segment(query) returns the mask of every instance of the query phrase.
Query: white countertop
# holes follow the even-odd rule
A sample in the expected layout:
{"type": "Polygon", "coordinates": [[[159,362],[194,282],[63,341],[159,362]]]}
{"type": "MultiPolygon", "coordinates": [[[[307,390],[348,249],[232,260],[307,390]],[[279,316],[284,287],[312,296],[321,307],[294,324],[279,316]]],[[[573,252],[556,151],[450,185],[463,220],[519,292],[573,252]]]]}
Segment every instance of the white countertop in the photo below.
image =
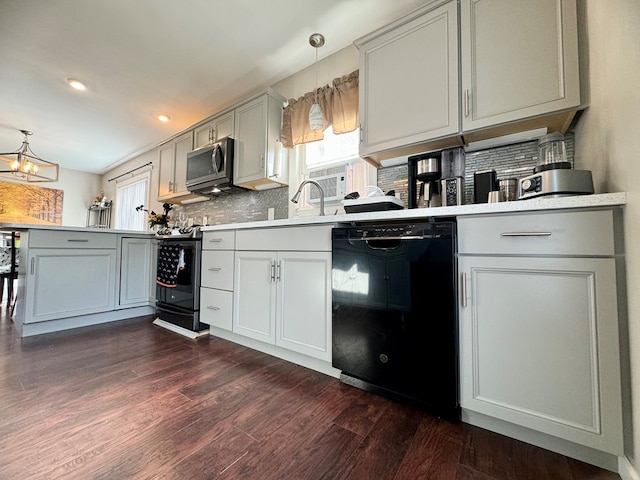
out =
{"type": "Polygon", "coordinates": [[[621,206],[626,205],[626,192],[573,196],[553,198],[545,197],[507,202],[474,204],[444,207],[408,209],[387,211],[292,218],[275,220],[216,225],[202,227],[202,231],[291,226],[336,223],[342,223],[372,221],[389,221],[415,219],[434,217],[454,217],[470,215],[540,211],[567,209],[598,208],[621,206]]]}
{"type": "Polygon", "coordinates": [[[123,230],[102,228],[70,226],[48,225],[25,224],[15,223],[4,223],[0,222],[0,231],[16,231],[39,230],[71,231],[80,232],[90,232],[112,234],[137,235],[142,235],[155,236],[154,232],[148,231],[139,231],[123,230]]]}

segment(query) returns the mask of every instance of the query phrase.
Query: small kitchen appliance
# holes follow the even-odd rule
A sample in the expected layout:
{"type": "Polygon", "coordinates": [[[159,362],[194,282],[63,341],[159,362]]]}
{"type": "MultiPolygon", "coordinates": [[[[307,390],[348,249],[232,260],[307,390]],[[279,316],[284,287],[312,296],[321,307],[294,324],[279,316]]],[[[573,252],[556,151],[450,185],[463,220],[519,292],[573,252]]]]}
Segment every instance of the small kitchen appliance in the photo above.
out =
{"type": "Polygon", "coordinates": [[[464,179],[461,177],[455,177],[451,178],[446,178],[441,180],[441,200],[442,206],[455,206],[463,204],[464,194],[464,179]]]}
{"type": "Polygon", "coordinates": [[[483,203],[487,203],[488,201],[489,192],[498,190],[497,174],[495,170],[486,170],[482,171],[474,172],[474,191],[473,202],[474,204],[483,203]]]}
{"type": "Polygon", "coordinates": [[[441,156],[440,152],[432,152],[430,153],[417,155],[408,157],[408,191],[409,203],[408,208],[429,207],[435,206],[437,194],[439,194],[439,181],[441,177],[441,156]]]}
{"type": "Polygon", "coordinates": [[[545,135],[538,140],[538,153],[537,164],[534,169],[534,173],[538,173],[544,171],[556,169],[571,169],[571,163],[567,161],[566,152],[566,148],[563,134],[559,132],[555,132],[550,134],[545,135]]]}
{"type": "Polygon", "coordinates": [[[593,194],[594,189],[591,171],[573,169],[571,163],[566,160],[566,149],[562,133],[556,132],[541,137],[538,142],[538,157],[536,166],[533,174],[520,179],[518,185],[518,199],[525,199],[543,196],[556,197],[563,196],[593,194]]]}
{"type": "Polygon", "coordinates": [[[221,138],[217,143],[210,144],[189,152],[187,156],[186,188],[191,192],[203,195],[215,195],[233,189],[240,189],[233,185],[234,155],[234,140],[229,137],[221,138]]]}
{"type": "Polygon", "coordinates": [[[518,191],[520,200],[543,196],[558,197],[563,196],[593,194],[594,189],[591,171],[585,170],[563,169],[553,169],[540,172],[520,179],[518,191]]]}

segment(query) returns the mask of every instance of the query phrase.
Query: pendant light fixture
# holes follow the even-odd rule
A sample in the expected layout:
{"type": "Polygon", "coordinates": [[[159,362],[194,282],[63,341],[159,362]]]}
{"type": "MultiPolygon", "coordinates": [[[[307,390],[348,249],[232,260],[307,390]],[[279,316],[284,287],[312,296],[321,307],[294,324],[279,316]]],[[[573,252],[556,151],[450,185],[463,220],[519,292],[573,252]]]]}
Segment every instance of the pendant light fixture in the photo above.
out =
{"type": "Polygon", "coordinates": [[[11,178],[17,178],[29,182],[54,182],[58,180],[59,167],[58,164],[47,161],[35,155],[31,150],[29,146],[28,137],[32,132],[25,130],[20,130],[24,137],[22,145],[16,152],[0,153],[0,173],[5,174],[10,174],[11,178]]]}
{"type": "Polygon", "coordinates": [[[315,48],[316,53],[315,66],[315,74],[316,78],[315,85],[315,100],[309,112],[309,124],[312,131],[322,130],[324,126],[323,112],[318,102],[318,49],[324,45],[325,39],[323,35],[319,33],[314,33],[309,38],[310,45],[315,48]]]}

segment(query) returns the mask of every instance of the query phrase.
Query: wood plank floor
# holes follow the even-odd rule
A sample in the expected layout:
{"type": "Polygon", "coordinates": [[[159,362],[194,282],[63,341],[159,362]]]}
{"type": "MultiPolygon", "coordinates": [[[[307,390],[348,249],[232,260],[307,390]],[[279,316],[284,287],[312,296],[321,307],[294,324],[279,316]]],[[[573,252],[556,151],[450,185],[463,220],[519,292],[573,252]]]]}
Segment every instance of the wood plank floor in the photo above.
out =
{"type": "Polygon", "coordinates": [[[150,317],[19,340],[3,306],[0,321],[0,479],[192,479],[363,479],[552,480],[619,479],[618,475],[469,425],[449,423],[412,408],[347,386],[332,378],[211,336],[192,341],[151,324],[150,317]]]}

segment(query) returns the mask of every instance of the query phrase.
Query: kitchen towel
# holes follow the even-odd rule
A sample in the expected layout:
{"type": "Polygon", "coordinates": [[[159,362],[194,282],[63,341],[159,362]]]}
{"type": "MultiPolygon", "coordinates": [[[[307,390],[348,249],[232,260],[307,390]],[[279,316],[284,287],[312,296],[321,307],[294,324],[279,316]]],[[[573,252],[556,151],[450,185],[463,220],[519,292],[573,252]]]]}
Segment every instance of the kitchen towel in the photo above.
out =
{"type": "Polygon", "coordinates": [[[163,286],[173,288],[177,286],[177,280],[179,268],[182,266],[184,269],[184,253],[182,248],[177,245],[160,245],[158,248],[158,259],[156,283],[163,286]]]}

